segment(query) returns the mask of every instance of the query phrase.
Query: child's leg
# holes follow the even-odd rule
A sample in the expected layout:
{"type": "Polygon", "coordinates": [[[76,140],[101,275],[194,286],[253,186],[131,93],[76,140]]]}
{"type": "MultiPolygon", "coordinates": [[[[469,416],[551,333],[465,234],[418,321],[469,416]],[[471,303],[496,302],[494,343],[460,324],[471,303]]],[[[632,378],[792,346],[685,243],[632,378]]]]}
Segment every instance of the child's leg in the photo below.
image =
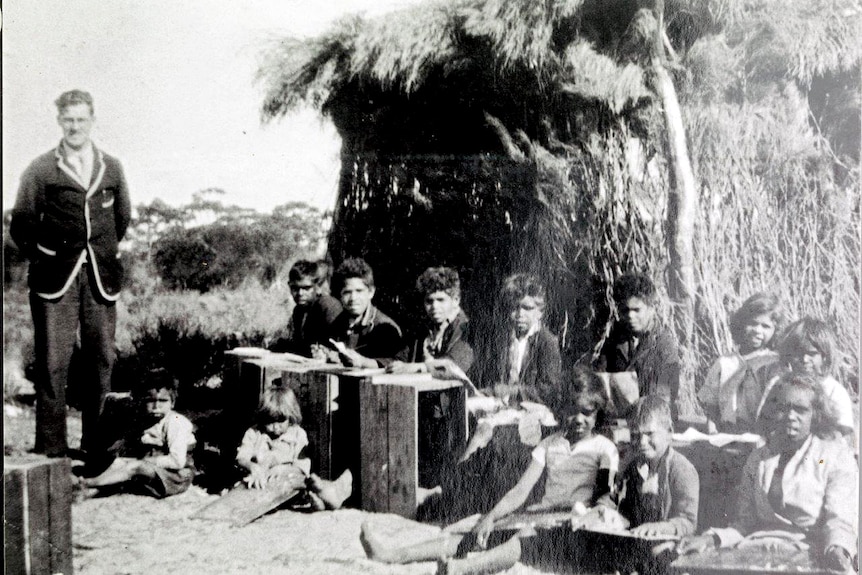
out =
{"type": "Polygon", "coordinates": [[[383,540],[377,535],[368,523],[363,523],[360,540],[369,558],[381,562],[398,564],[425,561],[441,560],[455,555],[465,535],[444,533],[430,539],[399,547],[383,540]]]}
{"type": "Polygon", "coordinates": [[[315,474],[311,474],[308,478],[307,484],[310,494],[316,495],[324,504],[327,509],[339,509],[352,492],[352,474],[349,469],[344,471],[340,477],[333,481],[324,480],[315,474]]]}
{"type": "Polygon", "coordinates": [[[496,573],[510,568],[520,560],[521,554],[521,545],[520,538],[516,535],[503,544],[486,551],[474,554],[462,559],[442,559],[438,564],[438,575],[474,575],[496,573]]]}
{"type": "Polygon", "coordinates": [[[155,477],[156,474],[152,464],[139,460],[127,458],[117,458],[106,470],[96,477],[84,479],[83,484],[89,487],[101,487],[128,482],[135,477],[143,477],[150,478],[155,477]]]}
{"type": "Polygon", "coordinates": [[[304,470],[292,464],[280,464],[269,469],[268,476],[268,482],[274,482],[286,489],[299,489],[305,487],[308,478],[304,470]]]}

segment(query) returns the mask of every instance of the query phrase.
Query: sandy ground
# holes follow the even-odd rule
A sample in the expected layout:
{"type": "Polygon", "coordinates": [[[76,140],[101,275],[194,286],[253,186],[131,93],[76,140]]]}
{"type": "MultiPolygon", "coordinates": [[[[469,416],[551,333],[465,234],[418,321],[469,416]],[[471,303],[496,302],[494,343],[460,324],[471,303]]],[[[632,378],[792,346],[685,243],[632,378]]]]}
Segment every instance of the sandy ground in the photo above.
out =
{"type": "MultiPolygon", "coordinates": [[[[189,515],[218,498],[194,486],[188,492],[163,500],[125,494],[84,499],[73,504],[73,545],[75,573],[79,575],[98,574],[221,574],[244,573],[279,574],[431,574],[436,572],[436,564],[428,562],[402,566],[391,566],[368,560],[359,541],[362,522],[370,520],[387,535],[400,540],[421,538],[420,533],[433,533],[436,527],[422,526],[393,515],[375,514],[350,509],[309,514],[280,510],[241,528],[233,528],[226,524],[190,519],[189,515]]],[[[4,410],[4,445],[6,456],[32,449],[35,425],[32,408],[5,405],[4,410]]],[[[69,417],[70,445],[78,445],[80,438],[80,415],[72,411],[69,417]]],[[[511,575],[530,575],[549,572],[519,564],[505,572],[511,575]]]]}

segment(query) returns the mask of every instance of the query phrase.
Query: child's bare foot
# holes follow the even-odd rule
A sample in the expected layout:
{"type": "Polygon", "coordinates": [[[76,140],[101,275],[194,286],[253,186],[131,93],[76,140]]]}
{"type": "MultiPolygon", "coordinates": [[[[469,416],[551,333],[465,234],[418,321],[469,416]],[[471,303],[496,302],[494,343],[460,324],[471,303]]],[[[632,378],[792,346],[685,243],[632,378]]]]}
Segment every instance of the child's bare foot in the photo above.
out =
{"type": "Polygon", "coordinates": [[[307,482],[310,493],[316,494],[323,502],[327,509],[339,509],[352,492],[352,474],[350,470],[345,470],[340,477],[333,481],[324,480],[314,473],[310,475],[307,482]]]}
{"type": "Polygon", "coordinates": [[[307,495],[312,508],[315,511],[324,511],[326,508],[326,506],[322,499],[315,493],[308,491],[307,495]]]}
{"type": "Polygon", "coordinates": [[[368,522],[364,522],[361,527],[360,540],[368,558],[377,561],[388,563],[397,562],[391,550],[373,531],[373,529],[368,522]]]}
{"type": "Polygon", "coordinates": [[[510,568],[520,560],[521,550],[520,540],[516,537],[512,537],[508,542],[489,550],[469,555],[463,559],[446,559],[438,561],[437,575],[475,575],[497,573],[510,568]]]}

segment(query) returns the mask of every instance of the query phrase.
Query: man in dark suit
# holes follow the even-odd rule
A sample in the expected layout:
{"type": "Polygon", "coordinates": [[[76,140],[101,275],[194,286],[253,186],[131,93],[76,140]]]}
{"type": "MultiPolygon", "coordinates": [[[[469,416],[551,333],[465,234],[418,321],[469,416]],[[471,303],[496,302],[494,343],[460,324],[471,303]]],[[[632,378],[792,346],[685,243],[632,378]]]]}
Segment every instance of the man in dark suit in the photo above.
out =
{"type": "Polygon", "coordinates": [[[55,102],[63,138],[56,148],[36,158],[23,174],[10,225],[12,239],[30,262],[28,280],[35,335],[37,408],[35,451],[56,457],[67,454],[67,442],[65,393],[71,357],[80,327],[80,343],[85,365],[85,380],[81,381],[83,430],[81,448],[92,456],[98,449],[97,429],[106,394],[110,389],[115,353],[116,302],[122,284],[122,268],[117,247],[131,220],[130,200],[121,164],[94,146],[89,136],[95,120],[92,96],[87,92],[72,90],[62,94],[55,102]]]}

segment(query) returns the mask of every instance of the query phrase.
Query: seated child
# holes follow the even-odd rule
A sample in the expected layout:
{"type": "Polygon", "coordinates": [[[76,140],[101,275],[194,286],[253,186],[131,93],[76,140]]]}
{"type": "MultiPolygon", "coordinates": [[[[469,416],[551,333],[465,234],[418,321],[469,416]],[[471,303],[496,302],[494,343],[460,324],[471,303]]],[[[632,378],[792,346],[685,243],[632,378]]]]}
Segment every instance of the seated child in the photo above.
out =
{"type": "Polygon", "coordinates": [[[460,279],[457,271],[448,267],[427,268],[417,280],[416,289],[422,295],[427,319],[427,323],[407,344],[395,357],[393,362],[387,367],[387,371],[394,373],[404,373],[430,371],[426,361],[444,358],[451,359],[465,374],[470,368],[474,358],[473,350],[468,340],[468,319],[460,306],[460,279]]]}
{"type": "Polygon", "coordinates": [[[505,335],[505,343],[501,341],[500,358],[493,384],[480,390],[491,397],[468,398],[468,408],[479,418],[477,427],[460,461],[465,461],[494,438],[495,428],[502,425],[517,424],[521,443],[532,447],[538,444],[542,434],[541,427],[556,424],[545,404],[548,399],[560,392],[561,360],[558,338],[545,328],[542,322],[546,297],[544,286],[535,277],[528,274],[515,274],[505,279],[501,292],[501,298],[508,314],[505,335]]]}
{"type": "MultiPolygon", "coordinates": [[[[457,270],[445,267],[427,268],[419,277],[416,284],[417,290],[423,298],[427,321],[387,367],[389,373],[415,373],[431,371],[440,376],[442,368],[444,377],[452,368],[440,364],[440,360],[448,360],[462,372],[461,377],[466,376],[473,362],[473,350],[468,340],[468,318],[460,307],[460,280],[457,270]]],[[[419,398],[419,411],[422,424],[419,434],[420,485],[430,487],[442,483],[441,473],[453,463],[455,446],[452,429],[450,408],[452,401],[453,390],[423,392],[419,398]]]]}
{"type": "Polygon", "coordinates": [[[337,269],[332,280],[333,291],[339,296],[344,309],[331,325],[330,338],[338,343],[338,356],[343,364],[350,367],[365,368],[380,368],[386,360],[395,356],[402,349],[402,337],[400,328],[394,321],[374,306],[372,302],[375,292],[374,276],[371,267],[361,258],[346,259],[337,269]]]}
{"type": "Polygon", "coordinates": [[[271,351],[280,352],[288,352],[310,357],[312,345],[326,344],[330,327],[342,310],[341,303],[324,289],[328,280],[329,266],[323,261],[298,260],[290,269],[288,279],[289,288],[295,304],[292,314],[289,339],[279,341],[271,347],[271,351]]]}
{"type": "Polygon", "coordinates": [[[278,385],[265,390],[256,418],[256,424],[245,432],[236,456],[236,463],[245,473],[243,481],[250,488],[261,489],[276,486],[287,489],[295,489],[304,495],[314,510],[338,509],[352,492],[352,473],[347,469],[336,481],[327,481],[310,472],[310,460],[300,456],[308,443],[307,433],[300,427],[302,420],[301,411],[294,392],[289,388],[278,385]]]}
{"type": "Polygon", "coordinates": [[[718,547],[752,547],[760,545],[775,549],[783,544],[794,550],[801,546],[814,545],[816,549],[814,556],[822,558],[825,568],[848,573],[857,555],[858,502],[858,471],[853,453],[843,441],[834,439],[836,421],[828,406],[828,399],[818,377],[794,372],[783,375],[771,389],[760,418],[767,444],[751,452],[744,466],[734,518],[728,528],[710,529],[701,536],[683,538],[678,547],[680,554],[697,553],[718,547]]]}
{"type": "MultiPolygon", "coordinates": [[[[616,494],[604,498],[600,503],[609,506],[615,499],[619,514],[605,513],[598,516],[613,530],[628,526],[632,534],[647,541],[665,538],[671,539],[695,533],[699,500],[699,478],[696,469],[686,458],[671,447],[672,423],[670,406],[663,398],[648,395],[639,399],[634,405],[629,417],[633,455],[623,470],[616,486],[616,494]]],[[[657,573],[665,572],[673,558],[673,553],[667,543],[646,546],[636,545],[610,560],[614,569],[620,572],[657,573]]]]}
{"type": "Polygon", "coordinates": [[[679,385],[680,361],[677,341],[668,329],[661,323],[656,315],[657,292],[653,283],[647,276],[639,274],[626,274],[617,279],[613,288],[613,297],[617,308],[618,318],[602,349],[595,367],[599,372],[636,372],[640,397],[655,395],[663,398],[670,404],[674,421],[677,416],[677,398],[679,385]]]}
{"type": "Polygon", "coordinates": [[[95,477],[81,480],[86,487],[96,488],[126,486],[162,498],[187,491],[194,477],[194,471],[191,459],[188,454],[195,444],[193,425],[187,418],[173,410],[176,399],[176,382],[164,369],[152,370],[141,389],[143,393],[139,398],[144,414],[142,422],[143,432],[132,435],[129,439],[117,442],[111,450],[118,455],[104,472],[95,477]]]}
{"type": "Polygon", "coordinates": [[[630,416],[631,444],[635,454],[621,474],[617,487],[617,509],[630,523],[632,532],[636,535],[648,537],[666,535],[678,537],[693,534],[696,528],[699,498],[699,478],[696,469],[686,458],[671,447],[673,427],[670,406],[662,397],[646,396],[637,401],[630,416]]]}
{"type": "MultiPolygon", "coordinates": [[[[846,388],[832,376],[835,354],[835,339],[832,331],[825,322],[810,317],[806,317],[791,324],[784,333],[778,346],[780,367],[793,373],[812,375],[817,379],[824,393],[828,408],[836,415],[838,433],[845,436],[851,445],[855,445],[855,437],[856,421],[854,415],[856,408],[846,388]]],[[[780,374],[769,379],[759,409],[761,409],[770,389],[777,383],[780,374]]]]}
{"type": "Polygon", "coordinates": [[[526,274],[514,274],[504,281],[501,296],[508,312],[508,337],[505,346],[502,350],[499,374],[490,392],[507,402],[530,401],[544,404],[546,396],[556,394],[559,388],[561,373],[561,360],[558,339],[543,324],[546,295],[544,286],[533,276],[526,274]]]}
{"type": "MultiPolygon", "coordinates": [[[[552,402],[555,416],[562,422],[563,430],[546,438],[533,450],[531,462],[519,481],[485,516],[471,518],[474,525],[469,536],[445,530],[437,537],[407,545],[388,545],[367,522],[363,527],[361,537],[366,552],[371,559],[389,563],[405,563],[418,561],[439,560],[445,562],[445,572],[461,572],[466,563],[482,572],[489,572],[491,564],[496,571],[508,568],[520,559],[520,544],[510,542],[493,551],[464,560],[450,560],[475,544],[484,550],[496,522],[523,507],[539,480],[544,478],[544,496],[539,504],[527,507],[527,511],[571,511],[573,507],[591,507],[601,497],[610,493],[618,467],[619,457],[615,446],[609,439],[594,433],[596,421],[605,405],[602,383],[594,373],[577,367],[570,382],[557,392],[552,402]]],[[[463,527],[467,522],[457,524],[463,527]]]]}
{"type": "Polygon", "coordinates": [[[766,383],[759,375],[763,373],[763,367],[774,364],[778,359],[778,354],[773,349],[777,334],[783,325],[783,314],[776,296],[764,293],[759,293],[749,297],[731,318],[730,329],[737,350],[730,355],[719,357],[710,369],[698,394],[698,398],[708,418],[709,432],[744,433],[754,431],[757,409],[762,399],[766,383]]]}

